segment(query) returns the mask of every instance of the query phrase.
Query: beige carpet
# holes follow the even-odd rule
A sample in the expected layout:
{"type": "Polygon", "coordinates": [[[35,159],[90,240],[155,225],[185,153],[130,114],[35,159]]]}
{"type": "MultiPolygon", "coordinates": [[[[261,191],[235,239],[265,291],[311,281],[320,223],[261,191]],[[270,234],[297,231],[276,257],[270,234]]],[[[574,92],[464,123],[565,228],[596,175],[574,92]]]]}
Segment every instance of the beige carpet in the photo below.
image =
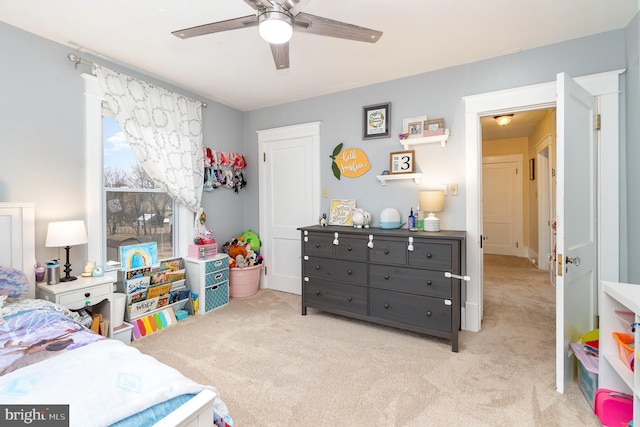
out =
{"type": "Polygon", "coordinates": [[[510,257],[485,256],[484,329],[479,333],[461,331],[459,353],[451,353],[449,341],[370,324],[310,310],[307,316],[300,315],[300,296],[261,289],[256,296],[245,299],[232,299],[228,305],[205,315],[191,316],[177,325],[136,341],[132,345],[170,365],[197,381],[216,386],[229,407],[237,427],[270,426],[420,426],[600,426],[575,382],[564,395],[555,391],[554,331],[555,317],[555,291],[546,273],[538,271],[528,260],[510,257]]]}

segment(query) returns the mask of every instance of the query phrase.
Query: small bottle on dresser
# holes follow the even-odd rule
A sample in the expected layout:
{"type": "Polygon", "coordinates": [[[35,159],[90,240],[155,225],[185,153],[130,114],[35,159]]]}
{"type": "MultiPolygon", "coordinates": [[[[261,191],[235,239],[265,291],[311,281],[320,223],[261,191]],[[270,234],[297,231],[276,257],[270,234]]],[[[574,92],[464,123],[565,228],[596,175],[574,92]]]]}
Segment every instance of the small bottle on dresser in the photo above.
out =
{"type": "Polygon", "coordinates": [[[408,217],[408,221],[407,225],[409,230],[412,231],[416,231],[416,219],[414,215],[412,207],[410,209],[410,213],[408,217]]]}

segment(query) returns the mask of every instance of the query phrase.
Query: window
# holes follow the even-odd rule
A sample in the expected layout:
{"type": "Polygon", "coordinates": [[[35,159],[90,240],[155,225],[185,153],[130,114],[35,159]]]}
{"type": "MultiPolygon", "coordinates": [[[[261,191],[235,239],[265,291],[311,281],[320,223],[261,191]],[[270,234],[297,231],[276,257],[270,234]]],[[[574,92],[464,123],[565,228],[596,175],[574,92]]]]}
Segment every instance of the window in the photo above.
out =
{"type": "Polygon", "coordinates": [[[153,182],[138,162],[123,132],[107,104],[103,104],[102,111],[103,182],[104,202],[103,211],[105,252],[108,265],[120,262],[120,247],[140,243],[157,242],[159,259],[174,257],[173,223],[175,204],[171,197],[161,189],[156,188],[153,182]]]}

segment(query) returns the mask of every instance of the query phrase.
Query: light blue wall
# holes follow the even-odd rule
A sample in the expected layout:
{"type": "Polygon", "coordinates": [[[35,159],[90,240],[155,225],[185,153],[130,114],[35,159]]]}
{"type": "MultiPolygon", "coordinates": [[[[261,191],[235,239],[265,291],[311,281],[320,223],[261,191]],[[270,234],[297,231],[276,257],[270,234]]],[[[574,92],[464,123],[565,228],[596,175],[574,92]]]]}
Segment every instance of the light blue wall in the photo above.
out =
{"type": "Polygon", "coordinates": [[[628,257],[621,260],[623,264],[620,269],[626,273],[623,280],[635,283],[640,283],[640,226],[639,218],[640,210],[640,167],[638,167],[640,160],[640,69],[639,61],[640,53],[640,29],[639,16],[637,15],[627,27],[626,36],[627,71],[626,76],[626,109],[627,119],[626,126],[625,151],[621,151],[621,165],[625,165],[626,188],[621,187],[621,191],[627,195],[626,204],[621,211],[624,216],[622,220],[627,226],[628,232],[622,236],[627,243],[628,251],[628,257]]]}
{"type": "MultiPolygon", "coordinates": [[[[391,134],[400,133],[403,118],[426,115],[432,118],[443,118],[452,135],[446,147],[426,146],[417,148],[417,165],[424,175],[423,186],[445,183],[459,183],[460,196],[448,198],[445,212],[440,215],[443,228],[465,229],[464,112],[463,96],[551,81],[559,71],[578,76],[628,67],[623,96],[628,117],[637,117],[640,112],[640,73],[638,69],[638,20],[636,16],[626,30],[615,31],[501,57],[297,102],[244,113],[208,99],[209,107],[203,110],[205,145],[221,150],[242,152],[247,158],[247,188],[236,194],[227,189],[203,194],[203,204],[208,215],[208,223],[218,241],[224,241],[247,228],[259,229],[257,130],[314,121],[322,121],[321,186],[327,188],[330,197],[322,200],[322,211],[327,211],[331,198],[356,198],[358,204],[377,216],[385,206],[397,207],[405,216],[409,207],[417,205],[417,193],[421,187],[408,182],[394,182],[382,187],[374,177],[388,167],[388,153],[402,149],[395,138],[363,141],[361,137],[362,106],[390,101],[392,105],[391,134]],[[341,141],[348,147],[356,147],[366,151],[373,169],[360,178],[336,180],[331,173],[329,153],[341,141]]],[[[0,22],[0,130],[0,201],[36,202],[36,257],[41,260],[57,256],[55,250],[43,248],[46,225],[50,220],[84,217],[84,103],[82,67],[77,71],[65,56],[71,50],[0,22]]],[[[640,197],[635,189],[640,178],[640,172],[635,166],[640,159],[640,122],[622,117],[621,135],[628,135],[620,157],[626,164],[626,188],[622,189],[623,236],[628,234],[628,246],[620,249],[631,260],[640,259],[640,228],[635,220],[640,207],[640,197]]],[[[83,55],[87,58],[126,73],[139,76],[195,98],[200,97],[140,72],[83,55]]],[[[629,261],[629,280],[640,282],[640,264],[629,261]]],[[[72,263],[83,263],[85,255],[80,252],[72,263]]]]}
{"type": "MultiPolygon", "coordinates": [[[[257,130],[314,121],[321,121],[321,186],[328,188],[329,198],[322,199],[321,210],[327,212],[331,198],[355,198],[359,206],[373,213],[375,226],[379,213],[386,207],[395,207],[406,217],[411,206],[416,207],[419,188],[445,183],[459,183],[459,196],[446,198],[445,211],[439,214],[442,228],[460,230],[465,229],[465,147],[464,96],[554,81],[558,72],[565,72],[574,77],[625,68],[625,31],[619,30],[483,61],[387,82],[362,88],[250,112],[245,115],[245,151],[257,157],[257,130]],[[423,173],[422,183],[417,187],[412,181],[397,181],[381,186],[374,176],[389,168],[389,152],[403,150],[396,137],[402,131],[402,119],[424,115],[433,118],[444,118],[445,125],[451,132],[447,147],[431,146],[416,147],[418,171],[423,173]],[[361,177],[336,179],[332,176],[330,153],[339,142],[364,150],[373,168],[361,177]],[[363,105],[392,102],[391,138],[362,141],[361,134],[363,105]]],[[[254,187],[255,196],[247,199],[247,223],[253,227],[258,225],[258,195],[254,187]]]]}
{"type": "MultiPolygon", "coordinates": [[[[0,201],[21,202],[34,202],[36,219],[36,258],[41,262],[58,256],[57,250],[43,247],[48,221],[85,218],[85,144],[84,140],[85,124],[84,81],[80,73],[90,71],[88,66],[81,66],[76,70],[66,56],[71,49],[0,22],[0,201]]],[[[242,112],[211,100],[207,100],[141,73],[82,54],[83,58],[92,60],[121,72],[136,76],[192,97],[207,101],[208,105],[203,111],[205,145],[224,151],[242,151],[242,112]]],[[[220,189],[203,195],[203,206],[208,215],[207,226],[212,229],[217,240],[224,240],[243,231],[243,225],[237,214],[243,211],[243,197],[227,189],[220,189]]],[[[71,251],[71,264],[83,266],[86,256],[86,246],[71,251]]]]}

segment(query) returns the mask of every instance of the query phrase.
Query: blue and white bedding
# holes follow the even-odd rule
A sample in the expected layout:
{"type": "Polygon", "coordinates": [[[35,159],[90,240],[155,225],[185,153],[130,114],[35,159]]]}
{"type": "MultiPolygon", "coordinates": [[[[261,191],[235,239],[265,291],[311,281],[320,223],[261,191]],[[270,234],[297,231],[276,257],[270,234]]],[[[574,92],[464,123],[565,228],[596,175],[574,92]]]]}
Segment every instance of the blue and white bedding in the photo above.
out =
{"type": "Polygon", "coordinates": [[[91,331],[66,315],[66,309],[51,302],[24,300],[17,307],[10,304],[3,308],[0,324],[0,401],[4,404],[69,404],[70,426],[107,426],[115,424],[119,426],[132,426],[151,425],[157,418],[149,420],[147,416],[162,417],[202,390],[209,389],[215,393],[213,422],[219,427],[234,427],[226,405],[219,398],[214,387],[201,385],[185,377],[178,371],[116,340],[109,340],[91,331]]]}

